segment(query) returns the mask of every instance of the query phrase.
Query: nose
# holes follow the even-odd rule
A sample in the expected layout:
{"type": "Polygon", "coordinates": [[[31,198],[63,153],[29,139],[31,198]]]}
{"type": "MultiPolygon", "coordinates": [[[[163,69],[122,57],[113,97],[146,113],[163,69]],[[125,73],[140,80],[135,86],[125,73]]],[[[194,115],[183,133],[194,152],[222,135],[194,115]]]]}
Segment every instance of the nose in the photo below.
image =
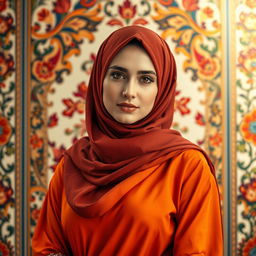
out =
{"type": "Polygon", "coordinates": [[[132,99],[136,97],[136,80],[134,79],[129,79],[126,83],[123,90],[122,95],[124,97],[130,99],[132,99]]]}

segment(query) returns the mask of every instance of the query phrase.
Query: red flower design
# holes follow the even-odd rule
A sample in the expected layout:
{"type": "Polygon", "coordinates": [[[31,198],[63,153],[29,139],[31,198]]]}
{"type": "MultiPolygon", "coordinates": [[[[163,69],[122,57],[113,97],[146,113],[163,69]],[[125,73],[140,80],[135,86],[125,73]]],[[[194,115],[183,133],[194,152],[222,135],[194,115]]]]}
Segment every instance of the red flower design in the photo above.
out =
{"type": "Polygon", "coordinates": [[[31,213],[31,215],[32,219],[36,222],[39,218],[41,209],[33,209],[31,213]]]}
{"type": "Polygon", "coordinates": [[[7,0],[0,0],[0,12],[6,9],[7,5],[6,6],[7,0]]]}
{"type": "Polygon", "coordinates": [[[0,117],[0,146],[4,145],[8,142],[11,135],[12,129],[10,125],[8,120],[5,117],[1,116],[0,117]]]}
{"type": "Polygon", "coordinates": [[[215,134],[209,137],[209,139],[212,145],[217,147],[218,146],[222,143],[222,136],[218,133],[215,134]]]}
{"type": "Polygon", "coordinates": [[[213,9],[209,7],[205,7],[202,11],[204,11],[202,12],[206,14],[206,16],[208,16],[210,18],[212,18],[214,13],[213,9]]]}
{"type": "Polygon", "coordinates": [[[204,116],[200,113],[198,111],[195,117],[196,123],[201,126],[204,126],[205,124],[204,116]]]}
{"type": "Polygon", "coordinates": [[[47,82],[52,81],[54,80],[56,75],[55,70],[56,67],[60,60],[61,56],[61,50],[58,50],[54,56],[53,56],[46,61],[35,61],[33,65],[33,73],[37,78],[39,80],[43,82],[47,82]]]}
{"type": "Polygon", "coordinates": [[[256,251],[256,236],[248,240],[244,246],[243,250],[243,254],[241,255],[246,256],[255,255],[256,251]]]}
{"type": "Polygon", "coordinates": [[[62,112],[64,116],[67,116],[72,117],[75,112],[77,112],[81,114],[85,112],[84,111],[85,103],[79,100],[80,101],[75,102],[71,99],[64,99],[62,100],[64,104],[65,104],[67,108],[62,112]]]}
{"type": "Polygon", "coordinates": [[[54,76],[54,72],[53,71],[54,67],[50,64],[52,63],[46,62],[37,62],[37,65],[35,67],[36,75],[37,73],[38,77],[44,80],[48,80],[48,79],[53,77],[54,76]]]}
{"type": "Polygon", "coordinates": [[[69,10],[71,5],[71,1],[69,0],[57,0],[55,4],[54,2],[54,6],[55,6],[53,11],[57,13],[62,14],[67,13],[69,10]]]}
{"type": "Polygon", "coordinates": [[[9,247],[8,249],[7,245],[1,242],[0,243],[0,255],[3,256],[9,256],[10,254],[9,247]]]}
{"type": "Polygon", "coordinates": [[[98,1],[96,0],[80,0],[80,4],[85,7],[88,8],[90,8],[94,5],[96,5],[94,4],[98,1]]]}
{"type": "Polygon", "coordinates": [[[256,179],[252,179],[250,183],[241,185],[239,189],[245,199],[250,203],[256,203],[256,179]]]}
{"type": "Polygon", "coordinates": [[[132,5],[130,1],[129,0],[125,0],[127,1],[124,1],[123,6],[119,5],[119,14],[120,14],[122,18],[124,18],[127,22],[135,16],[136,12],[136,5],[132,5]]]}
{"type": "Polygon", "coordinates": [[[9,13],[7,17],[1,16],[0,17],[0,34],[2,35],[6,34],[11,27],[12,27],[13,23],[13,19],[9,13]]]}
{"type": "Polygon", "coordinates": [[[77,92],[74,92],[74,96],[78,97],[82,97],[80,98],[85,99],[87,94],[87,90],[88,88],[86,84],[84,83],[86,82],[82,82],[78,85],[77,90],[78,88],[77,92]]]}
{"type": "Polygon", "coordinates": [[[190,98],[183,97],[180,99],[175,101],[175,110],[179,109],[177,110],[179,110],[181,115],[185,115],[190,113],[190,110],[187,106],[187,104],[190,100],[190,98]]]}
{"type": "Polygon", "coordinates": [[[241,124],[241,125],[240,129],[244,139],[245,140],[249,142],[252,142],[255,146],[256,144],[256,109],[252,111],[252,112],[245,115],[241,124]]]}
{"type": "Polygon", "coordinates": [[[49,127],[53,127],[57,125],[58,124],[58,120],[57,113],[52,114],[49,118],[47,127],[48,126],[49,127]]]}
{"type": "Polygon", "coordinates": [[[48,9],[44,8],[38,13],[38,19],[39,21],[43,21],[49,16],[50,12],[48,9]]]}
{"type": "Polygon", "coordinates": [[[13,194],[13,191],[11,187],[8,187],[4,186],[3,182],[1,180],[0,183],[0,206],[3,207],[9,200],[13,194]]]}
{"type": "Polygon", "coordinates": [[[208,77],[212,77],[216,75],[217,68],[217,64],[216,63],[212,58],[207,58],[201,54],[195,49],[194,48],[194,53],[195,59],[197,62],[199,68],[199,72],[203,75],[208,77]]]}
{"type": "Polygon", "coordinates": [[[36,134],[34,134],[30,139],[30,143],[33,149],[40,148],[43,146],[43,139],[41,138],[36,134]]]}
{"type": "Polygon", "coordinates": [[[194,11],[199,9],[198,4],[198,0],[182,0],[182,3],[186,11],[194,11]]]}
{"type": "Polygon", "coordinates": [[[13,69],[14,64],[13,60],[11,55],[10,55],[7,57],[6,58],[2,52],[0,54],[0,76],[4,77],[5,76],[11,71],[15,69],[13,69]]]}
{"type": "MultiPolygon", "coordinates": [[[[186,105],[187,105],[187,104],[190,100],[190,98],[182,97],[182,98],[178,100],[177,98],[175,101],[175,111],[178,110],[179,110],[182,115],[189,114],[190,112],[190,111],[186,105]]],[[[176,91],[175,94],[175,96],[179,95],[181,93],[180,91],[176,91]]]]}

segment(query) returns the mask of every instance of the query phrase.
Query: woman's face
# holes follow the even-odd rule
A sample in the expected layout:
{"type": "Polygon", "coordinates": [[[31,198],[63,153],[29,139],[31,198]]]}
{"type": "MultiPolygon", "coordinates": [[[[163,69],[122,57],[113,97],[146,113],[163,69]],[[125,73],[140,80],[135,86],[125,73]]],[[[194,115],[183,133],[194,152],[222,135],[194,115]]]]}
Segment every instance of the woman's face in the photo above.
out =
{"type": "Polygon", "coordinates": [[[103,86],[103,102],[106,109],[115,120],[121,123],[128,124],[132,124],[142,119],[149,114],[153,107],[157,94],[158,89],[157,84],[157,75],[153,63],[145,50],[135,45],[128,45],[121,49],[114,58],[109,66],[104,79],[103,86]]]}

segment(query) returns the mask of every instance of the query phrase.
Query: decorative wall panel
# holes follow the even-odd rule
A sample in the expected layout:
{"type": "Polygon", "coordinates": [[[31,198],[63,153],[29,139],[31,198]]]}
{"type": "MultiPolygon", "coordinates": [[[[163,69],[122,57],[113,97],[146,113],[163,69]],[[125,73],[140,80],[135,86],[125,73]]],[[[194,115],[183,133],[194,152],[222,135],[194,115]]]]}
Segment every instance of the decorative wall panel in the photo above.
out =
{"type": "Polygon", "coordinates": [[[254,255],[256,251],[256,80],[256,0],[142,0],[138,1],[130,0],[54,0],[50,1],[42,0],[22,1],[0,0],[0,217],[0,255],[31,255],[31,239],[50,180],[62,153],[81,137],[86,135],[85,118],[85,100],[90,73],[98,49],[103,40],[113,31],[123,26],[136,25],[149,27],[166,40],[174,54],[177,64],[178,76],[173,127],[178,130],[187,138],[205,149],[214,163],[222,199],[228,194],[228,189],[232,186],[232,198],[228,198],[226,203],[232,202],[231,214],[224,221],[225,228],[231,226],[231,233],[225,233],[231,244],[226,245],[226,255],[254,255]],[[23,17],[26,27],[22,28],[19,23],[25,7],[28,11],[28,17],[23,17]],[[21,137],[21,122],[27,128],[28,136],[21,137]],[[21,170],[20,160],[28,163],[28,168],[21,170]],[[232,94],[231,107],[227,101],[229,89],[232,94]],[[20,105],[24,105],[28,113],[21,113],[20,105]],[[28,187],[25,183],[22,173],[29,178],[28,187]],[[28,143],[27,147],[21,156],[22,146],[28,143]],[[28,103],[21,95],[28,93],[28,103]],[[232,133],[231,140],[227,139],[229,129],[232,133]],[[21,207],[25,218],[20,220],[21,207]],[[28,65],[21,69],[22,61],[28,65]],[[22,52],[25,60],[19,60],[22,52]],[[20,233],[21,225],[26,232],[20,233]],[[20,78],[28,76],[28,81],[20,78]],[[232,115],[231,121],[226,119],[232,115]],[[20,252],[20,246],[25,249],[20,252]],[[20,33],[25,29],[25,34],[20,33]],[[25,241],[21,246],[20,241],[25,241]]]}
{"type": "Polygon", "coordinates": [[[236,136],[234,140],[236,144],[233,150],[237,152],[234,164],[236,172],[236,184],[234,184],[237,203],[236,214],[236,223],[234,223],[234,232],[237,232],[235,243],[232,247],[237,248],[234,252],[238,255],[252,255],[256,253],[256,1],[237,1],[236,4],[235,24],[236,28],[235,33],[236,42],[235,61],[236,69],[234,85],[236,89],[234,109],[236,112],[236,119],[232,128],[236,130],[236,136]]]}
{"type": "Polygon", "coordinates": [[[138,25],[145,26],[154,30],[166,39],[175,55],[178,68],[178,87],[176,92],[175,117],[173,127],[181,131],[188,138],[206,149],[217,168],[217,177],[222,192],[222,175],[223,165],[222,161],[223,143],[222,123],[223,115],[221,81],[221,32],[220,9],[218,1],[128,1],[65,1],[34,1],[31,10],[31,80],[30,123],[31,166],[30,171],[31,182],[30,187],[31,201],[30,205],[31,213],[30,225],[32,234],[49,181],[53,171],[63,152],[80,137],[86,135],[85,118],[85,99],[90,72],[98,48],[102,41],[113,31],[123,26],[132,25],[138,25]]]}
{"type": "Polygon", "coordinates": [[[15,146],[16,142],[15,133],[15,110],[16,106],[15,87],[15,41],[16,18],[15,11],[15,1],[1,1],[0,8],[0,87],[0,255],[13,255],[15,251],[15,213],[16,215],[15,206],[15,199],[16,195],[15,182],[15,146]]]}

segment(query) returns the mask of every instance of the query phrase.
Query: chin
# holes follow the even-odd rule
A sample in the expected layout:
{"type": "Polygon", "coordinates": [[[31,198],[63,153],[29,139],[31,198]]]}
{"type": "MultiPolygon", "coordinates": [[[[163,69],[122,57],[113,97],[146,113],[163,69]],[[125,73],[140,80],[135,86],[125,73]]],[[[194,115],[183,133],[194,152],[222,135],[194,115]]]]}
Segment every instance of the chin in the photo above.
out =
{"type": "Polygon", "coordinates": [[[133,118],[125,118],[121,117],[123,118],[114,118],[116,121],[122,124],[132,124],[138,121],[137,119],[133,118]]]}

